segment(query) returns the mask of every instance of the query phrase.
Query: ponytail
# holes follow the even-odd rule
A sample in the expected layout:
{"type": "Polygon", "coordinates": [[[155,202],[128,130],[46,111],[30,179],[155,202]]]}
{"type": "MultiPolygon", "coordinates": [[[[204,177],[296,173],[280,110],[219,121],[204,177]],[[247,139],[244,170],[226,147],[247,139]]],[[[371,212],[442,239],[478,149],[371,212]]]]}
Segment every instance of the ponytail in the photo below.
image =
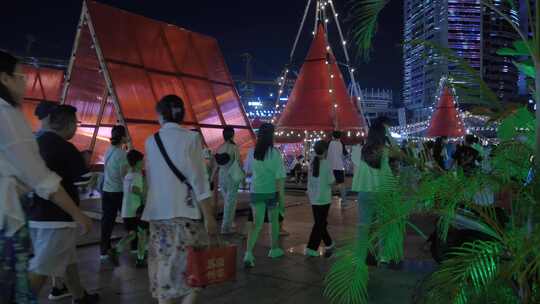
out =
{"type": "Polygon", "coordinates": [[[312,164],[312,176],[315,177],[319,177],[320,167],[320,158],[317,154],[317,156],[315,156],[312,164]]]}
{"type": "Polygon", "coordinates": [[[320,165],[321,159],[324,155],[328,148],[327,143],[324,141],[317,141],[314,146],[315,156],[312,163],[312,176],[315,177],[319,177],[320,173],[320,165]]]}

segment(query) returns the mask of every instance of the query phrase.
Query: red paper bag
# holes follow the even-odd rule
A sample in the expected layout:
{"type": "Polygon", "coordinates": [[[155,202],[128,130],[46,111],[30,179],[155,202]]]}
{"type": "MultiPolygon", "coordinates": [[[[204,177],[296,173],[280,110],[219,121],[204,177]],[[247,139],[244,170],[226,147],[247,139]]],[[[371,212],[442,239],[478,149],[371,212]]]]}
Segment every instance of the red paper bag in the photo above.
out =
{"type": "Polygon", "coordinates": [[[187,266],[185,276],[187,283],[190,287],[203,287],[228,281],[235,280],[236,278],[236,261],[237,247],[233,245],[228,245],[220,247],[213,247],[199,248],[187,247],[187,266]]]}

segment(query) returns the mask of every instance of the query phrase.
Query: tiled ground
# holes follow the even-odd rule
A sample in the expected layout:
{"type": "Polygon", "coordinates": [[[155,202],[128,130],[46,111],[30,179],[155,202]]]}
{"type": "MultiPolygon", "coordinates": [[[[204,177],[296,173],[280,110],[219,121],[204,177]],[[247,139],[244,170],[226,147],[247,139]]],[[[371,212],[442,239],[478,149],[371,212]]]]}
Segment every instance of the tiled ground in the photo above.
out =
{"type": "MultiPolygon", "coordinates": [[[[278,260],[272,260],[266,257],[269,242],[268,233],[264,233],[256,250],[256,267],[248,271],[243,270],[240,263],[243,253],[244,242],[240,236],[233,237],[228,240],[238,245],[238,272],[237,281],[207,288],[204,292],[200,303],[231,304],[253,303],[262,304],[270,303],[289,304],[313,303],[329,303],[322,295],[324,275],[331,265],[332,261],[321,258],[306,259],[301,253],[307,240],[312,223],[311,211],[304,195],[300,192],[291,192],[287,198],[288,204],[285,227],[292,234],[282,239],[283,247],[287,249],[287,256],[278,260]]],[[[145,269],[134,269],[133,258],[129,256],[122,257],[120,268],[113,269],[110,265],[100,265],[98,245],[93,244],[99,234],[97,228],[91,236],[84,237],[85,246],[79,248],[79,260],[83,284],[90,290],[98,292],[102,295],[102,303],[121,304],[156,303],[149,294],[147,273],[145,269]]],[[[413,290],[417,284],[433,266],[429,254],[422,250],[423,240],[411,232],[406,241],[406,261],[404,269],[400,271],[372,268],[369,287],[370,303],[378,304],[389,303],[409,303],[413,290]]],[[[356,207],[342,210],[336,202],[331,210],[329,224],[330,233],[339,242],[345,238],[354,230],[356,215],[356,207]]],[[[428,234],[433,221],[425,217],[418,217],[415,221],[428,234]]],[[[247,216],[240,214],[237,223],[241,228],[247,216]]],[[[45,288],[40,303],[50,303],[46,299],[47,288],[45,288]]],[[[67,300],[59,303],[71,303],[67,300]]],[[[117,233],[121,234],[120,226],[117,233]]]]}

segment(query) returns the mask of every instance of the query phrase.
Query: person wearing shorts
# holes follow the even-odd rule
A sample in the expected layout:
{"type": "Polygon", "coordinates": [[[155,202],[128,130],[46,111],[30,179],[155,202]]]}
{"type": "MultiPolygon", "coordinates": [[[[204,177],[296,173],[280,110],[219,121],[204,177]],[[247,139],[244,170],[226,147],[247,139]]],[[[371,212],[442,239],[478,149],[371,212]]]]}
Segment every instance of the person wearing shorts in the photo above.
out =
{"type": "Polygon", "coordinates": [[[284,251],[279,246],[279,210],[278,205],[283,194],[283,189],[282,185],[286,177],[286,173],[283,164],[283,160],[281,154],[277,149],[273,147],[274,133],[274,126],[271,124],[263,124],[260,128],[258,133],[256,146],[253,152],[251,194],[251,207],[254,217],[254,222],[248,235],[247,246],[244,258],[244,265],[248,268],[254,267],[255,261],[253,250],[258,238],[263,225],[267,210],[268,212],[272,227],[271,236],[271,248],[268,256],[272,258],[278,258],[284,255],[284,251]]]}
{"type": "MultiPolygon", "coordinates": [[[[29,268],[33,288],[37,293],[41,288],[48,277],[59,277],[65,279],[65,283],[73,297],[73,303],[97,303],[100,295],[94,294],[90,295],[82,288],[78,272],[76,248],[76,244],[78,233],[77,226],[72,217],[49,200],[42,198],[36,194],[33,205],[29,207],[29,218],[30,236],[33,244],[34,256],[30,261],[29,268]]],[[[55,107],[49,118],[49,128],[42,131],[37,140],[40,153],[47,166],[62,178],[61,184],[74,202],[78,205],[80,201],[77,184],[89,181],[91,176],[81,153],[68,141],[74,136],[77,126],[76,108],[65,105],[55,107]]]]}
{"type": "Polygon", "coordinates": [[[121,239],[114,247],[109,250],[109,256],[112,262],[115,266],[119,266],[118,255],[122,253],[131,245],[135,250],[137,254],[136,263],[137,268],[146,266],[146,259],[148,232],[148,224],[140,219],[144,208],[145,184],[142,170],[144,155],[140,152],[136,150],[130,150],[127,154],[127,159],[130,169],[124,179],[123,198],[121,213],[125,228],[128,234],[121,239]]]}

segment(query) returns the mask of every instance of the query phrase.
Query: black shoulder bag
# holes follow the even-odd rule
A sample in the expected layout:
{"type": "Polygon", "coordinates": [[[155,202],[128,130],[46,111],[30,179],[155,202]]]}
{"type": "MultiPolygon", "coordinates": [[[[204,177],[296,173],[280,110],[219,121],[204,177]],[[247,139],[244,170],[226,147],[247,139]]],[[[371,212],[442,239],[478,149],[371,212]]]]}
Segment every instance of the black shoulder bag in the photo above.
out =
{"type": "Polygon", "coordinates": [[[174,164],[170,158],[164,146],[160,136],[159,132],[154,134],[154,138],[159,149],[164,159],[171,170],[177,177],[180,181],[186,185],[188,189],[188,193],[186,199],[187,206],[194,207],[193,198],[193,188],[187,180],[187,179],[183,174],[174,164]]]}

